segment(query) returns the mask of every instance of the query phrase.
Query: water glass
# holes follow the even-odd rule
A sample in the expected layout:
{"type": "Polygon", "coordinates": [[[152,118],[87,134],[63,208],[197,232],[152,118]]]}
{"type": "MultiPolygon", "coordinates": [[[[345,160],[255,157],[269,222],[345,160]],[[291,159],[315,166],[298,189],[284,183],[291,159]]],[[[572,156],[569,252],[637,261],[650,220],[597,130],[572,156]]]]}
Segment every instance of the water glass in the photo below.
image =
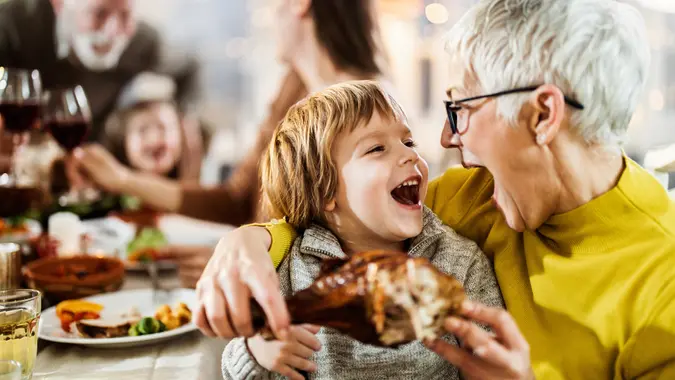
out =
{"type": "Polygon", "coordinates": [[[27,380],[31,379],[37,354],[38,332],[41,309],[41,293],[36,290],[26,290],[19,289],[15,290],[0,291],[0,359],[5,360],[12,360],[21,364],[21,380],[27,380]]]}
{"type": "Polygon", "coordinates": [[[17,362],[12,360],[0,360],[0,380],[22,380],[22,369],[21,364],[17,362]]]}

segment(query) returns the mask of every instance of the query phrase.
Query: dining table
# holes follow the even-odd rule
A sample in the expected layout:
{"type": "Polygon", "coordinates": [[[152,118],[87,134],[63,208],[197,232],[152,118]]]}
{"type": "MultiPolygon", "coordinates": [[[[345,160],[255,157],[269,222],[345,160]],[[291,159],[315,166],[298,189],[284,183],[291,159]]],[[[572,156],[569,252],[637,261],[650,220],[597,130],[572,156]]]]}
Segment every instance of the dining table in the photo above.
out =
{"type": "MultiPolygon", "coordinates": [[[[37,358],[33,374],[33,380],[70,380],[119,379],[150,380],[181,379],[208,380],[221,378],[221,355],[227,341],[206,337],[198,331],[194,331],[165,342],[147,346],[124,348],[96,348],[47,342],[43,340],[39,342],[37,358]]],[[[225,235],[233,227],[211,223],[175,215],[168,215],[158,225],[170,243],[185,245],[210,245],[215,246],[219,238],[225,235]]],[[[122,290],[151,289],[151,281],[147,272],[126,272],[122,290]]],[[[165,270],[160,272],[159,279],[163,289],[175,289],[181,286],[176,270],[165,270]]]]}

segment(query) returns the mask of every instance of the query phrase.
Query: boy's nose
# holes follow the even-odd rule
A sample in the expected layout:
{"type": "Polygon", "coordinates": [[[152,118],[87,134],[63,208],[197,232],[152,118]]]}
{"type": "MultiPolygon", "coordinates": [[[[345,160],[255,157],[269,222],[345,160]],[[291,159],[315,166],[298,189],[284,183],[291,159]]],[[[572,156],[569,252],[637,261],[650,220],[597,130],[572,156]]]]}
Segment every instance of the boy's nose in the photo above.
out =
{"type": "Polygon", "coordinates": [[[401,166],[405,165],[409,163],[415,164],[419,161],[420,157],[419,155],[414,149],[406,147],[405,151],[403,153],[399,162],[401,166]]]}

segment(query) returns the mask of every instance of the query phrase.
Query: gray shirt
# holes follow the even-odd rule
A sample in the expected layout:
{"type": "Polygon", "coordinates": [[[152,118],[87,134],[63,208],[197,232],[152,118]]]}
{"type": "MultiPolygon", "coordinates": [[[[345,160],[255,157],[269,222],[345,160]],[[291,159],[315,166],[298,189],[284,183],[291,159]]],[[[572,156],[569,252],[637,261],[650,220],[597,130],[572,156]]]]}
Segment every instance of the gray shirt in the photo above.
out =
{"type": "MultiPolygon", "coordinates": [[[[318,370],[308,375],[310,379],[426,379],[459,379],[458,370],[419,342],[410,343],[395,349],[377,347],[364,344],[328,328],[322,328],[317,335],[323,348],[310,359],[317,364],[318,370]]],[[[491,264],[475,243],[461,236],[443,224],[430,209],[424,209],[424,226],[421,234],[410,242],[409,256],[428,258],[440,271],[454,275],[463,285],[469,299],[491,306],[503,307],[504,303],[491,264]]],[[[342,250],[336,236],[323,227],[313,225],[296,239],[289,254],[280,265],[278,271],[282,293],[287,296],[309,287],[319,274],[322,260],[332,258],[346,259],[347,255],[342,250]]],[[[282,377],[261,367],[248,352],[243,337],[231,341],[226,347],[223,354],[223,378],[228,379],[274,379],[282,377]]],[[[445,341],[457,344],[457,340],[452,336],[444,336],[445,341]]]]}

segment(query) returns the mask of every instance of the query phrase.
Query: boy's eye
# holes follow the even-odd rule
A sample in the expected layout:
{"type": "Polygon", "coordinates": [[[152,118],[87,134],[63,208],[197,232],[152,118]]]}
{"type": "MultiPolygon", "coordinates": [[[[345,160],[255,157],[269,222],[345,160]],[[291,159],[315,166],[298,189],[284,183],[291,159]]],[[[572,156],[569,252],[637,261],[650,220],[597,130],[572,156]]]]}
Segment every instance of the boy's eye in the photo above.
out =
{"type": "Polygon", "coordinates": [[[413,148],[417,147],[417,143],[411,139],[409,140],[404,141],[404,144],[408,147],[413,148]]]}
{"type": "Polygon", "coordinates": [[[376,152],[380,152],[384,151],[384,146],[380,145],[378,145],[369,149],[366,153],[367,154],[375,153],[376,152]]]}

